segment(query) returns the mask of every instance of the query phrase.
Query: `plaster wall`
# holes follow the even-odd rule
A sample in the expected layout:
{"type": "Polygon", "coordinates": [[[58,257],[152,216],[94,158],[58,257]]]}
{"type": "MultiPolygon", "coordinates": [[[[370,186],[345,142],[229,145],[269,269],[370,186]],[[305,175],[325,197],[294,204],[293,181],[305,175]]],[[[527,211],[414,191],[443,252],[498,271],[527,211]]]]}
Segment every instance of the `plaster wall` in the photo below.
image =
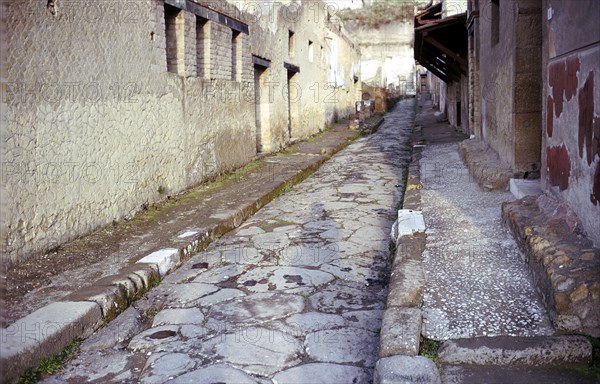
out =
{"type": "Polygon", "coordinates": [[[593,1],[583,1],[575,2],[551,0],[543,0],[543,99],[542,186],[544,190],[557,196],[575,212],[589,238],[593,240],[596,247],[600,247],[600,28],[590,15],[600,13],[600,3],[593,1]]]}
{"type": "Polygon", "coordinates": [[[390,84],[395,88],[399,88],[402,93],[407,88],[415,88],[415,64],[413,56],[414,32],[413,20],[403,21],[401,20],[386,24],[381,24],[375,27],[357,23],[347,20],[345,25],[352,39],[360,45],[362,55],[361,60],[361,70],[363,81],[371,86],[387,88],[390,84]]]}
{"type": "Polygon", "coordinates": [[[264,141],[263,151],[274,151],[289,143],[288,116],[295,120],[290,137],[305,138],[354,110],[354,102],[360,83],[352,78],[361,54],[343,32],[327,24],[326,6],[321,2],[287,3],[258,15],[243,2],[240,9],[221,1],[204,5],[249,25],[249,34],[237,32],[226,24],[200,19],[189,10],[177,10],[158,0],[126,2],[95,2],[59,1],[57,9],[47,8],[46,2],[28,0],[2,3],[0,48],[2,85],[0,154],[2,159],[1,212],[2,265],[21,262],[34,252],[41,252],[114,221],[133,215],[143,207],[193,187],[216,175],[238,168],[255,157],[257,146],[253,54],[272,61],[261,83],[265,92],[264,141]],[[326,81],[333,59],[324,54],[333,38],[339,41],[335,69],[344,83],[332,86],[326,81]],[[288,72],[283,63],[294,64],[301,70],[293,80],[294,113],[289,113],[287,88],[288,72]],[[290,52],[288,39],[289,29],[296,33],[296,44],[290,52]],[[314,42],[313,60],[308,59],[308,41],[314,42]]]}

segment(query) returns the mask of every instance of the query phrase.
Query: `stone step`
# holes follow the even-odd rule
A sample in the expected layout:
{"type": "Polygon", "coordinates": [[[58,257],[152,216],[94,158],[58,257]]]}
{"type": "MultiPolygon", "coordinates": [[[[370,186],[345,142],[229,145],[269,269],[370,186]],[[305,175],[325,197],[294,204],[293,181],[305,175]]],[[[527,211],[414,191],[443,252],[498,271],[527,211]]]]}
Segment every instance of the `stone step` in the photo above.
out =
{"type": "Polygon", "coordinates": [[[538,383],[551,384],[555,383],[566,384],[587,384],[598,383],[598,377],[588,373],[573,369],[550,367],[517,367],[491,366],[443,365],[442,383],[447,384],[470,384],[474,383],[497,384],[531,384],[538,383]]]}
{"type": "Polygon", "coordinates": [[[511,178],[509,184],[509,190],[518,200],[526,196],[536,196],[542,194],[541,183],[539,179],[532,180],[520,179],[511,178]]]}
{"type": "Polygon", "coordinates": [[[507,336],[485,337],[451,340],[444,342],[439,348],[439,358],[442,364],[459,365],[504,366],[548,367],[580,365],[588,365],[592,358],[592,346],[588,339],[582,336],[566,336],[513,337],[507,336]]]}

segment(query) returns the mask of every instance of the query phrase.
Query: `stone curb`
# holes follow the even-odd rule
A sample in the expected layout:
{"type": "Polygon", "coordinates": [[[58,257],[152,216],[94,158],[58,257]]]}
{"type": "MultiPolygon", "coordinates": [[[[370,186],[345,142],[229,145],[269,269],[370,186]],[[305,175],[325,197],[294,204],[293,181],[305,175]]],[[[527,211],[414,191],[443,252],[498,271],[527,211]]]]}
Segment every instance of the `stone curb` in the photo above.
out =
{"type": "Polygon", "coordinates": [[[52,303],[20,319],[6,328],[2,329],[2,341],[0,349],[0,364],[2,368],[3,382],[8,383],[17,381],[24,370],[38,365],[42,358],[61,352],[63,348],[76,338],[84,338],[90,335],[101,325],[103,320],[100,306],[92,302],[81,302],[66,301],[52,303]]]}
{"type": "Polygon", "coordinates": [[[423,145],[416,145],[413,139],[413,150],[411,162],[408,168],[406,188],[403,195],[402,209],[398,211],[398,219],[392,228],[391,235],[396,247],[394,254],[388,295],[381,328],[379,354],[380,358],[376,363],[373,384],[412,383],[420,383],[441,384],[440,373],[432,360],[422,356],[418,356],[422,326],[422,296],[425,285],[425,276],[421,258],[425,247],[425,226],[421,212],[421,202],[420,159],[423,145]]]}
{"type": "Polygon", "coordinates": [[[319,169],[321,165],[347,146],[352,140],[346,140],[284,180],[275,188],[233,213],[202,233],[185,233],[174,240],[173,248],[167,248],[156,251],[142,258],[132,265],[122,268],[119,274],[103,277],[84,289],[69,294],[60,301],[51,303],[20,319],[6,328],[0,329],[2,336],[2,344],[0,352],[0,367],[4,375],[3,383],[17,382],[21,374],[28,369],[36,367],[43,358],[59,353],[74,339],[88,337],[102,325],[114,319],[134,301],[157,284],[169,273],[173,271],[194,254],[203,250],[215,239],[235,228],[265,205],[280,195],[288,184],[297,184],[319,169]],[[36,326],[38,330],[42,324],[59,324],[47,332],[35,330],[36,336],[31,338],[29,328],[36,326]],[[11,337],[11,332],[24,332],[23,338],[11,337]],[[63,319],[59,323],[55,319],[63,319]]]}
{"type": "Polygon", "coordinates": [[[409,384],[413,383],[432,384],[441,384],[441,379],[436,366],[430,359],[422,356],[393,356],[379,359],[376,364],[374,374],[374,378],[373,383],[378,384],[409,384]]]}
{"type": "Polygon", "coordinates": [[[473,365],[513,366],[550,366],[580,364],[588,365],[592,358],[592,346],[589,340],[582,336],[557,336],[523,337],[499,336],[497,337],[484,337],[469,339],[448,340],[441,345],[439,352],[439,358],[442,363],[456,365],[462,364],[473,365]]]}

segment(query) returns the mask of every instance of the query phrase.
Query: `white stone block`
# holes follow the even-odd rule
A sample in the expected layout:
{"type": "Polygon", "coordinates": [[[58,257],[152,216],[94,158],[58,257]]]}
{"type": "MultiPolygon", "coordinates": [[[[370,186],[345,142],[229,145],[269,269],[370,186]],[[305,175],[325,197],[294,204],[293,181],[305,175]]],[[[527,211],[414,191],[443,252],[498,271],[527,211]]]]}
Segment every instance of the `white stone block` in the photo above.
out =
{"type": "Polygon", "coordinates": [[[421,212],[413,210],[407,209],[402,209],[398,211],[398,218],[392,227],[391,236],[397,244],[400,236],[411,235],[420,232],[425,232],[425,225],[423,217],[421,212]]]}
{"type": "Polygon", "coordinates": [[[180,262],[179,250],[174,248],[166,248],[152,253],[137,261],[137,263],[146,263],[157,264],[161,278],[176,267],[180,262]]]}
{"type": "Polygon", "coordinates": [[[518,179],[510,178],[510,192],[518,199],[531,195],[539,195],[542,193],[540,180],[532,180],[518,179]]]}

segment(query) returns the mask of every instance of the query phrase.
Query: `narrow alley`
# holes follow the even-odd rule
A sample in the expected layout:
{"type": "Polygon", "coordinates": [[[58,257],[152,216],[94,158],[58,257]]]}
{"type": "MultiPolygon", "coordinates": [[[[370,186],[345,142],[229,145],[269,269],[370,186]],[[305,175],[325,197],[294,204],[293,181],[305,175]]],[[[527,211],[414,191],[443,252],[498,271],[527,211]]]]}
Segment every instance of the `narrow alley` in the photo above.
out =
{"type": "Polygon", "coordinates": [[[46,383],[77,382],[212,383],[259,383],[272,381],[276,383],[364,383],[372,381],[373,369],[378,358],[379,332],[387,291],[389,232],[396,215],[395,211],[402,190],[403,174],[410,159],[410,143],[415,111],[414,98],[400,102],[386,117],[384,124],[373,135],[359,139],[329,161],[318,171],[291,191],[267,205],[240,227],[214,243],[205,251],[193,257],[117,319],[82,344],[82,352],[59,376],[46,379],[46,383]],[[116,334],[131,333],[133,337],[118,346],[116,334]],[[140,316],[148,322],[142,326],[140,316]]]}

